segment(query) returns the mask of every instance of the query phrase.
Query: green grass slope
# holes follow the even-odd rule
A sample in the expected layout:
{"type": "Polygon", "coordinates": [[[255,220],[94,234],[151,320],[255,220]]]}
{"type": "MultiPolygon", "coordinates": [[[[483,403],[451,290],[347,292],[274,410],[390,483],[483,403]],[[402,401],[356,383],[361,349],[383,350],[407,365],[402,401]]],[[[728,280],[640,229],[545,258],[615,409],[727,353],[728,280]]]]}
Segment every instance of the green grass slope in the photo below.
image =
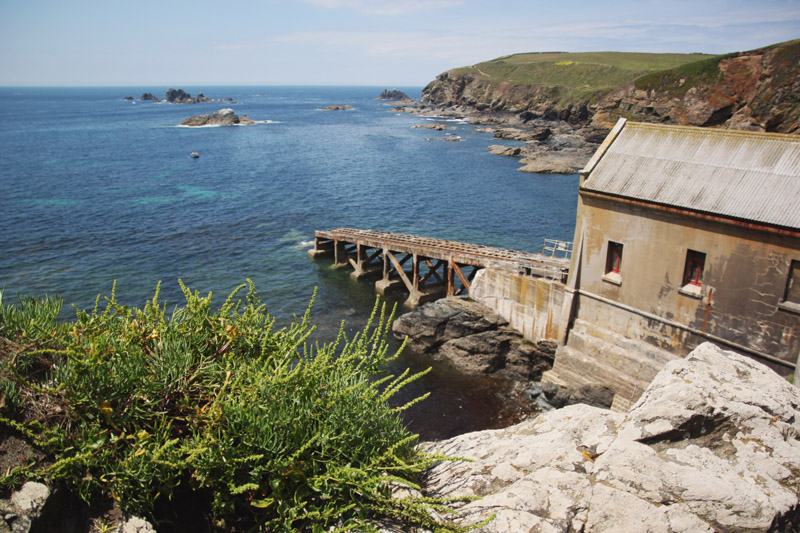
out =
{"type": "Polygon", "coordinates": [[[557,86],[581,90],[601,90],[615,87],[631,82],[644,75],[715,57],[707,54],[665,54],[610,52],[591,52],[579,53],[550,52],[546,53],[526,53],[507,56],[470,66],[454,69],[453,74],[470,74],[491,82],[521,85],[532,85],[557,86]]]}

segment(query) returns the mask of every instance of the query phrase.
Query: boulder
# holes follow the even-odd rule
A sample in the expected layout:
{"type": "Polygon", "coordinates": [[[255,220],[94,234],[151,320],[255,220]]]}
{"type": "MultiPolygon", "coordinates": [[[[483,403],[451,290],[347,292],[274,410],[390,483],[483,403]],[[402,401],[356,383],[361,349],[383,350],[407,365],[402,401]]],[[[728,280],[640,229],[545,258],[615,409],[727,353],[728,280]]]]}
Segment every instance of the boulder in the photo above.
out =
{"type": "Polygon", "coordinates": [[[462,504],[451,518],[459,525],[475,524],[494,513],[496,518],[476,531],[645,531],[662,532],[729,531],[736,532],[797,531],[800,526],[800,390],[764,365],[706,342],[685,358],[668,362],[626,415],[582,404],[551,411],[507,429],[476,432],[439,442],[422,444],[424,451],[447,453],[473,462],[441,462],[427,471],[425,495],[441,498],[475,496],[482,498],[462,504]]]}
{"type": "Polygon", "coordinates": [[[438,131],[453,130],[458,128],[453,127],[449,127],[443,124],[439,123],[434,123],[430,124],[419,124],[412,126],[412,129],[429,129],[438,131]]]}
{"type": "Polygon", "coordinates": [[[583,159],[576,161],[569,156],[550,154],[533,157],[529,156],[520,160],[521,166],[518,170],[524,172],[543,174],[575,174],[582,165],[575,163],[580,163],[583,159]]]}
{"type": "Polygon", "coordinates": [[[521,146],[490,145],[488,148],[491,154],[504,156],[511,157],[521,157],[523,150],[521,146]]]}
{"type": "Polygon", "coordinates": [[[613,390],[607,386],[592,384],[585,384],[573,389],[550,383],[541,383],[541,393],[547,403],[554,408],[559,408],[580,403],[604,408],[610,408],[613,402],[614,394],[613,390]]]}
{"type": "Polygon", "coordinates": [[[36,482],[28,481],[17,491],[11,494],[10,500],[0,500],[0,532],[25,533],[31,530],[33,523],[39,518],[50,495],[50,490],[46,485],[36,482]]]}
{"type": "MultiPolygon", "coordinates": [[[[181,122],[181,125],[186,126],[193,126],[191,127],[214,125],[233,125],[240,124],[241,120],[232,109],[226,107],[225,109],[221,109],[212,114],[204,114],[190,117],[181,122]]],[[[248,118],[246,124],[252,124],[255,122],[248,118]]]]}
{"type": "Polygon", "coordinates": [[[399,340],[407,339],[407,347],[417,352],[444,360],[465,374],[478,374],[501,373],[506,377],[526,380],[539,378],[543,372],[552,367],[553,352],[548,346],[540,347],[523,339],[522,335],[510,328],[507,320],[483,304],[463,298],[451,297],[432,302],[419,307],[395,320],[392,328],[394,336],[399,340]]]}
{"type": "Polygon", "coordinates": [[[497,329],[508,324],[505,319],[482,304],[462,298],[450,297],[425,304],[397,318],[392,327],[393,334],[399,341],[407,337],[407,346],[418,353],[429,354],[438,349],[441,345],[450,340],[497,329]]]}

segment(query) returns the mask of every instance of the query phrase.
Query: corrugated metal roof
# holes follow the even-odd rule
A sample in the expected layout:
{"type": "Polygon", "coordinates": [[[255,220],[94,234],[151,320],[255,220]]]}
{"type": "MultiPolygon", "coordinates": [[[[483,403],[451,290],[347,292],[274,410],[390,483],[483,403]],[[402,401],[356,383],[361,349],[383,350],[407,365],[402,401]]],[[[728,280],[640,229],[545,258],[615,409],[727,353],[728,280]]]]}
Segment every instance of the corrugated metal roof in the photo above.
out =
{"type": "Polygon", "coordinates": [[[619,125],[609,146],[587,166],[588,176],[581,188],[586,190],[788,228],[800,229],[800,136],[626,122],[619,125]]]}

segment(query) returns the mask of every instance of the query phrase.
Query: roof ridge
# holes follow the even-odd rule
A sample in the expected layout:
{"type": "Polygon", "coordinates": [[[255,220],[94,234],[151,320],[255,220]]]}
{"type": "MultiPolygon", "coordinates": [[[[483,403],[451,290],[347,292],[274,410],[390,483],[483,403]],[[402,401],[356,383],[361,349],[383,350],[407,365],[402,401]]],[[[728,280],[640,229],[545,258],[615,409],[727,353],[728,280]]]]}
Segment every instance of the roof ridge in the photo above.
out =
{"type": "Polygon", "coordinates": [[[626,124],[626,128],[643,129],[683,131],[689,131],[706,135],[722,135],[726,136],[768,138],[780,141],[789,142],[800,142],[800,135],[784,133],[740,130],[725,128],[721,128],[665,124],[651,123],[628,121],[626,124]]]}

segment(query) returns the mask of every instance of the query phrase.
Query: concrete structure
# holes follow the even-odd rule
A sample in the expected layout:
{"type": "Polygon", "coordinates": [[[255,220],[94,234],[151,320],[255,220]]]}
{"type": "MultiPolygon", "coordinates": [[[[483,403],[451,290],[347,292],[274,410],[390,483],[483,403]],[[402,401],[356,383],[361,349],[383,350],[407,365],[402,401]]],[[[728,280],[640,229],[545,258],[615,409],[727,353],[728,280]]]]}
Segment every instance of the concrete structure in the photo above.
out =
{"type": "Polygon", "coordinates": [[[559,329],[564,345],[557,351],[555,367],[543,379],[557,383],[599,382],[611,386],[616,391],[615,406],[622,410],[635,401],[660,368],[671,358],[683,357],[706,339],[757,359],[785,375],[797,368],[800,351],[800,136],[630,123],[621,119],[581,174],[575,244],[559,329]]]}
{"type": "Polygon", "coordinates": [[[566,280],[569,262],[569,257],[563,253],[567,244],[551,240],[550,255],[528,253],[485,246],[381,231],[341,228],[336,230],[315,232],[315,247],[307,253],[313,258],[332,256],[336,267],[351,266],[354,270],[350,275],[355,279],[377,277],[376,290],[381,294],[396,290],[405,290],[410,294],[404,305],[411,308],[447,295],[467,294],[478,271],[489,267],[506,272],[544,277],[562,282],[566,280]]]}
{"type": "Polygon", "coordinates": [[[537,342],[544,339],[558,340],[563,337],[560,329],[564,323],[561,315],[566,287],[561,281],[547,278],[524,275],[496,269],[483,269],[477,273],[470,289],[470,297],[487,305],[508,321],[510,326],[522,334],[524,338],[532,342],[537,342]]]}

